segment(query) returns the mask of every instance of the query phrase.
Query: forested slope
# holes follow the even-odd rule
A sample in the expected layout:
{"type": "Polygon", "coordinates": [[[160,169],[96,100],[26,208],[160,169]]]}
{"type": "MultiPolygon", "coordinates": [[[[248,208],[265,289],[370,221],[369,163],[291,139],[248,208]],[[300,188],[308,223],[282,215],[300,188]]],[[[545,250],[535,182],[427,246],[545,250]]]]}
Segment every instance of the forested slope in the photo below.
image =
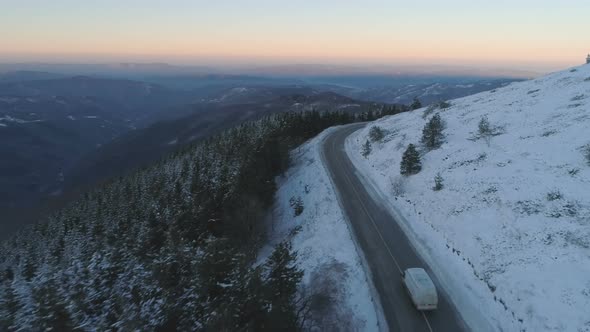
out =
{"type": "MultiPolygon", "coordinates": [[[[264,264],[254,265],[257,250],[264,241],[264,217],[276,191],[274,178],[289,166],[289,150],[330,126],[361,120],[370,120],[381,114],[352,115],[344,113],[305,112],[280,114],[242,125],[201,143],[184,149],[125,178],[120,178],[86,194],[48,219],[2,243],[0,247],[0,330],[143,330],[294,330],[298,328],[296,291],[302,273],[293,263],[296,253],[290,251],[290,243],[280,243],[264,264]]],[[[382,113],[392,114],[402,109],[391,108],[382,113]]]]}

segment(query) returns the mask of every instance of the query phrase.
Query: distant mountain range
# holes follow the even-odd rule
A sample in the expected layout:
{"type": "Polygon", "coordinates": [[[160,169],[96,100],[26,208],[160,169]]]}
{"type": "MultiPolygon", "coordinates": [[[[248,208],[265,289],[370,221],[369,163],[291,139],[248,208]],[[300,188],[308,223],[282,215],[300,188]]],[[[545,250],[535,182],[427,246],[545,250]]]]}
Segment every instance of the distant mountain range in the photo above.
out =
{"type": "Polygon", "coordinates": [[[152,75],[173,75],[202,74],[219,73],[214,68],[202,66],[184,66],[172,65],[164,63],[129,63],[79,64],[57,63],[5,63],[0,65],[0,72],[16,72],[20,71],[39,72],[57,73],[66,76],[80,75],[125,78],[132,78],[137,79],[152,75]]]}
{"type": "Polygon", "coordinates": [[[323,92],[304,86],[234,86],[220,78],[213,78],[224,83],[191,90],[171,88],[152,83],[128,80],[98,78],[82,76],[59,78],[47,73],[20,72],[3,76],[6,80],[0,84],[0,162],[0,213],[12,220],[28,217],[26,212],[33,212],[40,202],[50,197],[60,197],[65,189],[86,188],[97,181],[122,174],[130,170],[150,163],[185,144],[204,138],[245,121],[256,119],[271,113],[317,109],[355,112],[364,110],[373,103],[357,101],[331,92],[323,92]],[[26,82],[20,79],[35,78],[26,82]]]}
{"type": "MultiPolygon", "coordinates": [[[[117,113],[133,121],[141,120],[152,113],[160,111],[163,107],[193,101],[193,96],[188,92],[168,88],[155,84],[130,80],[100,78],[81,76],[55,79],[42,79],[14,82],[0,83],[0,96],[12,96],[38,98],[48,98],[63,97],[92,99],[96,103],[106,103],[111,113],[117,113]]],[[[29,76],[34,75],[29,72],[29,76]]]]}
{"type": "Polygon", "coordinates": [[[252,67],[236,71],[242,74],[277,77],[289,77],[304,78],[327,77],[360,76],[378,76],[401,77],[427,77],[450,78],[455,77],[504,78],[530,78],[540,76],[538,72],[527,70],[519,70],[500,68],[485,68],[465,66],[441,65],[355,65],[335,65],[313,64],[288,64],[284,65],[276,65],[252,67]]]}
{"type": "Polygon", "coordinates": [[[182,105],[192,101],[191,93],[169,89],[149,83],[126,80],[102,79],[85,77],[57,78],[53,75],[44,73],[20,72],[2,76],[4,82],[0,84],[0,174],[0,214],[6,215],[10,209],[18,215],[34,206],[45,197],[59,193],[70,168],[83,156],[120,135],[157,119],[156,113],[162,112],[174,105],[182,105]],[[21,81],[26,78],[35,80],[21,81]]]}
{"type": "Polygon", "coordinates": [[[541,74],[532,70],[520,70],[501,68],[485,68],[469,66],[431,64],[421,65],[396,64],[386,65],[334,65],[307,63],[296,64],[232,65],[206,66],[198,65],[176,65],[165,63],[130,63],[65,64],[47,63],[8,63],[0,64],[0,72],[21,71],[32,71],[57,73],[70,76],[74,75],[107,76],[122,78],[145,79],[151,76],[179,76],[226,75],[284,78],[300,78],[358,76],[376,76],[385,75],[393,77],[437,77],[441,78],[450,77],[511,78],[529,78],[536,77],[541,74]]]}
{"type": "Polygon", "coordinates": [[[17,70],[19,71],[13,71],[2,73],[0,71],[0,83],[11,82],[19,82],[37,80],[42,80],[53,79],[64,78],[64,75],[55,73],[35,71],[17,70]]]}
{"type": "Polygon", "coordinates": [[[182,146],[210,136],[244,122],[258,119],[266,115],[282,112],[295,112],[316,110],[321,111],[340,111],[353,113],[364,112],[370,109],[382,109],[382,104],[356,100],[330,92],[322,92],[306,87],[257,87],[253,88],[234,88],[226,90],[202,102],[183,106],[171,110],[174,120],[158,122],[146,128],[132,131],[99,148],[80,161],[72,171],[66,183],[70,188],[90,184],[98,180],[114,176],[150,163],[182,146]]]}
{"type": "MultiPolygon", "coordinates": [[[[270,77],[237,74],[205,73],[190,70],[182,71],[159,64],[136,65],[124,64],[111,66],[99,76],[71,76],[67,72],[79,67],[65,65],[57,72],[29,70],[57,68],[53,65],[26,67],[22,70],[0,73],[0,155],[0,214],[16,216],[7,219],[23,218],[48,197],[59,197],[64,190],[73,191],[90,186],[97,181],[121,174],[154,161],[186,144],[208,137],[226,128],[276,112],[319,110],[363,111],[378,104],[406,104],[418,96],[424,104],[459,97],[505,85],[509,80],[476,80],[472,78],[456,77],[439,78],[425,77],[388,76],[270,77]],[[115,78],[109,75],[116,73],[128,78],[115,78]],[[129,78],[146,77],[143,81],[129,78]]],[[[104,70],[104,66],[88,66],[83,73],[104,70]]]]}
{"type": "Polygon", "coordinates": [[[330,85],[323,86],[323,89],[328,90],[360,100],[368,100],[378,102],[408,104],[417,96],[423,104],[427,105],[435,102],[459,98],[465,96],[485,91],[496,89],[507,85],[515,81],[514,79],[496,79],[468,82],[440,82],[432,83],[412,84],[400,86],[387,86],[363,88],[354,88],[330,85]]]}

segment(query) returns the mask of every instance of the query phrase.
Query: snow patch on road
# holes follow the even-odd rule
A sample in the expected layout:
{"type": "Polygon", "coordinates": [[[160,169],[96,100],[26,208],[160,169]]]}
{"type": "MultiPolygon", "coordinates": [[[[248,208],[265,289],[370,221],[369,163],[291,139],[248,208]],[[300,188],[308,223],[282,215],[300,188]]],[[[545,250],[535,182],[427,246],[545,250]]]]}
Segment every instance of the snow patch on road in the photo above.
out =
{"type": "Polygon", "coordinates": [[[365,181],[386,204],[403,227],[416,248],[432,269],[438,282],[448,294],[470,327],[478,331],[488,329],[508,331],[590,331],[590,186],[590,166],[586,154],[590,154],[590,139],[587,134],[590,127],[590,66],[586,65],[525,82],[514,83],[505,87],[452,101],[450,109],[438,110],[446,123],[445,142],[440,149],[428,152],[422,149],[422,172],[404,179],[398,174],[402,154],[409,143],[419,144],[423,128],[430,115],[423,109],[388,117],[374,122],[349,137],[345,148],[365,181]],[[366,159],[361,156],[361,149],[368,137],[368,130],[376,124],[387,132],[382,142],[373,143],[372,152],[366,159]],[[500,135],[488,139],[477,139],[478,124],[484,115],[500,135]],[[433,192],[434,178],[438,172],[443,177],[444,189],[433,192]],[[393,183],[397,183],[397,190],[393,190],[393,183]]]}
{"type": "MultiPolygon", "coordinates": [[[[287,238],[291,238],[293,249],[298,252],[298,264],[305,272],[302,282],[302,287],[308,294],[321,290],[333,297],[333,304],[326,307],[322,317],[321,330],[379,331],[381,326],[386,326],[378,299],[373,299],[369,278],[365,272],[330,179],[321,159],[321,145],[326,136],[334,130],[332,127],[292,152],[292,166],[284,175],[277,179],[278,188],[270,233],[273,245],[287,238]],[[291,202],[300,198],[303,203],[304,209],[301,215],[295,217],[291,202]]],[[[272,251],[272,245],[261,250],[261,256],[266,256],[272,251]]]]}

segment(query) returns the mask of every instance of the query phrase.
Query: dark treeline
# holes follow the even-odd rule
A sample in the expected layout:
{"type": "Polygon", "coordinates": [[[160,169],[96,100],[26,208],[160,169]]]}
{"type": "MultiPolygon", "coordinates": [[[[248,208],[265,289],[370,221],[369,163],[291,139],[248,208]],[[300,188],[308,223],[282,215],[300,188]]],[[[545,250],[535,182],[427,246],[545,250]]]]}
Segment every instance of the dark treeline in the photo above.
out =
{"type": "Polygon", "coordinates": [[[258,262],[256,253],[265,240],[264,217],[272,204],[276,189],[274,179],[289,167],[290,150],[330,126],[368,120],[406,110],[398,107],[389,107],[380,111],[371,111],[358,115],[336,112],[282,113],[242,125],[195,145],[185,147],[157,163],[123,178],[119,178],[83,195],[63,209],[34,226],[15,235],[0,246],[0,331],[136,330],[156,331],[301,330],[304,319],[298,311],[297,287],[303,273],[295,264],[296,255],[288,242],[280,243],[266,261],[258,262]]]}

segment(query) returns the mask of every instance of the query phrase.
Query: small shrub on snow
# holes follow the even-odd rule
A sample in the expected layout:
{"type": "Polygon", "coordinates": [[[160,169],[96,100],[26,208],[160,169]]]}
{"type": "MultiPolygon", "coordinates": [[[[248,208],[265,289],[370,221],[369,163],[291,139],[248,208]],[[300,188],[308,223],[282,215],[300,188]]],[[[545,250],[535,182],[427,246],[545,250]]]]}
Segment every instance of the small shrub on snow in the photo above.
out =
{"type": "MultiPolygon", "coordinates": [[[[567,243],[580,247],[584,249],[590,249],[590,240],[586,237],[578,233],[569,231],[565,233],[564,239],[567,243]]],[[[590,292],[589,290],[585,290],[586,296],[590,297],[590,292]]]]}
{"type": "Polygon", "coordinates": [[[485,190],[482,193],[486,195],[492,194],[497,192],[498,190],[495,186],[491,186],[489,187],[485,190]]]}
{"type": "Polygon", "coordinates": [[[419,173],[421,171],[422,167],[421,163],[420,156],[414,144],[409,144],[407,148],[402,157],[402,160],[400,164],[400,174],[408,176],[419,173]]]}
{"type": "Polygon", "coordinates": [[[583,94],[579,94],[581,95],[577,95],[572,98],[571,97],[571,101],[578,101],[583,100],[587,97],[583,94]]]}
{"type": "Polygon", "coordinates": [[[563,196],[559,190],[554,190],[548,193],[547,193],[546,197],[548,201],[552,201],[559,200],[563,198],[563,196]]]}
{"type": "Polygon", "coordinates": [[[438,191],[442,190],[444,186],[443,181],[443,179],[440,173],[437,173],[437,174],[434,179],[435,184],[433,188],[434,191],[438,191]]]}
{"type": "Polygon", "coordinates": [[[370,140],[374,142],[378,142],[382,140],[384,137],[385,136],[383,131],[381,127],[377,126],[372,126],[369,132],[369,136],[370,140]]]}
{"type": "Polygon", "coordinates": [[[554,208],[550,211],[546,212],[546,216],[549,217],[553,218],[570,217],[575,217],[578,213],[578,204],[575,202],[568,202],[563,205],[564,206],[554,208]]]}
{"type": "Polygon", "coordinates": [[[477,158],[468,160],[460,161],[455,162],[449,166],[449,169],[453,169],[455,168],[468,166],[468,165],[481,163],[487,159],[487,154],[485,153],[480,153],[477,158]]]}
{"type": "Polygon", "coordinates": [[[292,238],[301,232],[303,228],[302,227],[301,225],[297,225],[297,226],[290,230],[289,233],[289,238],[292,238]]]}
{"type": "Polygon", "coordinates": [[[588,77],[583,81],[587,82],[590,82],[590,77],[588,77]]]}
{"type": "Polygon", "coordinates": [[[476,135],[470,140],[478,140],[482,138],[486,141],[489,146],[491,137],[500,135],[504,133],[504,127],[494,126],[490,123],[488,118],[484,115],[480,120],[478,124],[478,130],[476,135]]]}
{"type": "Polygon", "coordinates": [[[372,151],[372,146],[370,141],[369,140],[365,140],[367,141],[363,144],[361,154],[363,157],[367,158],[368,156],[372,151]]]}
{"type": "Polygon", "coordinates": [[[525,200],[523,201],[517,201],[515,207],[515,211],[521,214],[532,215],[537,214],[541,212],[543,208],[543,204],[537,201],[525,200]]]}
{"type": "Polygon", "coordinates": [[[301,197],[299,195],[297,198],[293,197],[291,197],[290,201],[290,205],[293,209],[294,213],[294,216],[298,216],[301,215],[304,210],[304,205],[301,197]]]}
{"type": "Polygon", "coordinates": [[[567,203],[563,205],[563,210],[566,216],[573,217],[577,215],[578,213],[578,204],[575,202],[567,202],[567,203]]]}
{"type": "Polygon", "coordinates": [[[568,170],[568,174],[572,176],[574,176],[578,174],[580,170],[579,168],[575,168],[568,170]]]}
{"type": "Polygon", "coordinates": [[[451,107],[451,103],[450,103],[446,101],[441,101],[438,103],[438,107],[443,110],[451,107]]]}
{"type": "Polygon", "coordinates": [[[575,104],[568,105],[568,109],[578,108],[579,107],[585,105],[581,103],[573,103],[575,104]]]}

